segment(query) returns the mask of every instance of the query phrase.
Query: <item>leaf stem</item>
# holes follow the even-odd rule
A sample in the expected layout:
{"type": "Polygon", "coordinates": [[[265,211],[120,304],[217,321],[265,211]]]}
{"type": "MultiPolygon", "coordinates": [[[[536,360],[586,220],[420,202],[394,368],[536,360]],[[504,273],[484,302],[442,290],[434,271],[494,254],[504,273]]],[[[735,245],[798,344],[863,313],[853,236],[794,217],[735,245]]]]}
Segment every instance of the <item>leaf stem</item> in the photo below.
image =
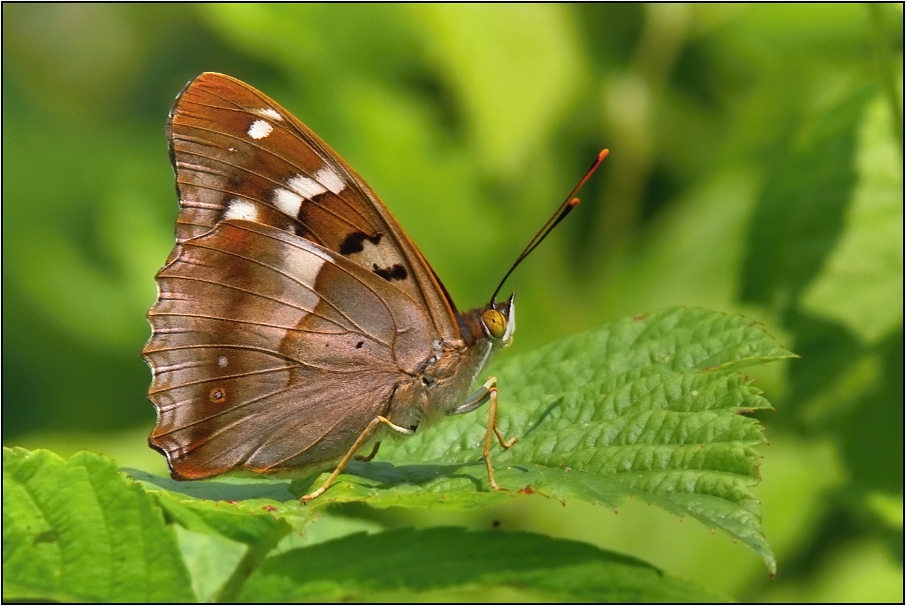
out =
{"type": "Polygon", "coordinates": [[[282,519],[269,533],[256,542],[248,545],[247,551],[214,599],[215,603],[235,603],[240,592],[245,583],[251,575],[263,561],[264,559],[283,537],[287,536],[292,529],[291,525],[282,519]]]}

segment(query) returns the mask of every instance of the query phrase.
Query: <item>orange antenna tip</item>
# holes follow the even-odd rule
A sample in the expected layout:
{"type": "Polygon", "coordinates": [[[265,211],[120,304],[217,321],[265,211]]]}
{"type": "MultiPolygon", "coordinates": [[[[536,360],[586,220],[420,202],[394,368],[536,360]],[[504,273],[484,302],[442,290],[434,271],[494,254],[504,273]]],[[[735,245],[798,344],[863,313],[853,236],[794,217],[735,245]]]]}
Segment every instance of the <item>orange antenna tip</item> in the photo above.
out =
{"type": "Polygon", "coordinates": [[[491,302],[496,301],[496,297],[509,276],[527,255],[532,252],[560,222],[579,204],[580,199],[574,196],[582,187],[610,152],[607,148],[599,153],[589,169],[553,215],[536,234],[506,273],[491,297],[491,302]]]}

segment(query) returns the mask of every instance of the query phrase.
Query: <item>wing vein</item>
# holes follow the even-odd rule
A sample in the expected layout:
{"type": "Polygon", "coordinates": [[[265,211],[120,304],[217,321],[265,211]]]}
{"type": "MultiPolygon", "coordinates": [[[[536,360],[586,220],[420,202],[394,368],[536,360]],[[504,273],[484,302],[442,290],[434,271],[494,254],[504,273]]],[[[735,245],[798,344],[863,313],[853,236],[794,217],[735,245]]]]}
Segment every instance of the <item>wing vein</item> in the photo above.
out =
{"type": "MultiPolygon", "coordinates": [[[[342,329],[347,329],[334,320],[295,304],[251,290],[213,280],[209,280],[193,276],[167,275],[166,279],[193,281],[222,287],[240,292],[274,302],[296,310],[313,315],[342,329]]],[[[371,336],[359,327],[358,334],[365,336],[371,336]]],[[[206,247],[199,247],[222,252],[226,252],[221,250],[206,247]]],[[[377,340],[385,345],[384,342],[377,340]]]]}
{"type": "MultiPolygon", "coordinates": [[[[231,163],[213,156],[183,149],[177,152],[184,156],[192,156],[208,160],[213,164],[220,164],[235,169],[236,171],[253,175],[282,189],[293,190],[289,185],[241,165],[231,163]]],[[[322,210],[356,231],[367,231],[360,226],[326,206],[304,196],[300,196],[309,202],[316,205],[322,210]]],[[[365,217],[340,196],[329,192],[342,201],[364,220],[373,234],[377,232],[376,227],[365,217]]],[[[237,137],[218,131],[197,126],[190,126],[193,128],[223,135],[239,141],[244,141],[237,137]]],[[[180,183],[214,191],[223,191],[200,183],[187,183],[180,181],[180,183]]],[[[174,141],[188,142],[198,144],[183,135],[174,134],[174,141]]],[[[301,167],[287,161],[292,167],[309,178],[318,181],[314,177],[305,172],[301,167]]],[[[262,200],[255,200],[280,212],[270,201],[262,200]]],[[[183,171],[196,171],[195,165],[178,167],[183,171]]],[[[197,170],[200,172],[226,178],[226,174],[197,170]]],[[[306,227],[299,219],[286,213],[281,213],[306,227]]],[[[229,192],[239,197],[249,197],[229,192]]],[[[263,151],[269,150],[253,145],[263,151]]],[[[286,161],[275,154],[271,154],[280,159],[286,161]]]]}
{"type": "MultiPolygon", "coordinates": [[[[303,142],[307,148],[313,151],[325,165],[333,169],[340,168],[336,163],[332,161],[331,154],[321,148],[310,134],[298,128],[294,117],[290,115],[291,120],[285,120],[273,123],[272,126],[276,126],[303,142]]],[[[222,135],[259,149],[284,162],[306,176],[317,181],[312,174],[308,173],[294,161],[256,143],[250,142],[231,134],[216,130],[193,126],[193,128],[199,128],[222,135]]],[[[227,111],[241,112],[256,115],[246,107],[242,106],[234,100],[223,96],[213,91],[207,91],[212,95],[234,106],[234,108],[220,106],[202,102],[198,100],[188,101],[200,106],[227,111]]],[[[337,195],[340,200],[356,214],[372,226],[369,220],[361,210],[341,196],[337,195]]],[[[279,112],[274,106],[273,102],[262,97],[258,90],[251,89],[264,104],[285,116],[285,112],[279,112]]],[[[205,119],[184,110],[180,110],[184,115],[197,119],[205,119]]],[[[356,186],[360,194],[367,198],[363,191],[356,186]]]]}
{"type": "MultiPolygon", "coordinates": [[[[290,280],[304,287],[316,295],[359,330],[361,334],[367,335],[388,347],[392,346],[378,337],[368,332],[352,319],[332,301],[305,284],[279,269],[252,258],[235,252],[218,249],[195,242],[192,245],[234,256],[269,269],[284,276],[290,280]]],[[[318,252],[318,256],[356,281],[372,293],[386,310],[392,321],[395,335],[397,327],[396,320],[389,305],[378,292],[347,269],[343,267],[330,256],[318,252]]],[[[295,243],[276,237],[272,234],[250,229],[238,222],[230,222],[231,226],[266,237],[310,254],[316,254],[313,250],[300,246],[295,243]]],[[[405,294],[401,289],[397,289],[402,293],[405,294]]]]}

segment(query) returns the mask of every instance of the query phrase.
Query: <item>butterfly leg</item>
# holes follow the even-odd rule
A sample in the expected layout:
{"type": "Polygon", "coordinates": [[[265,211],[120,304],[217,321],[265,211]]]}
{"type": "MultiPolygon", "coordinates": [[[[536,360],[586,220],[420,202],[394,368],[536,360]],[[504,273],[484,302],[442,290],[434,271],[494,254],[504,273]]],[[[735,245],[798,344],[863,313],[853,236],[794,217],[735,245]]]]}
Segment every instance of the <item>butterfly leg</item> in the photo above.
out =
{"type": "Polygon", "coordinates": [[[500,445],[505,449],[509,449],[517,440],[516,436],[507,440],[499,429],[497,423],[497,378],[492,376],[487,379],[480,389],[473,394],[464,404],[452,410],[449,414],[462,414],[470,412],[480,407],[486,402],[490,403],[489,416],[483,451],[483,455],[486,465],[491,488],[495,490],[503,490],[496,484],[490,459],[490,452],[492,444],[492,435],[496,435],[500,445]]]}
{"type": "Polygon", "coordinates": [[[491,400],[493,392],[494,400],[492,404],[493,411],[490,415],[489,422],[489,433],[491,428],[496,435],[501,446],[506,449],[510,447],[519,440],[515,437],[506,440],[497,425],[496,402],[497,387],[496,386],[497,378],[493,376],[488,378],[481,388],[473,394],[470,397],[464,404],[450,411],[447,415],[453,415],[464,414],[475,410],[491,400]]]}
{"type": "Polygon", "coordinates": [[[360,455],[356,455],[355,458],[357,460],[367,462],[372,460],[376,455],[379,449],[381,442],[379,441],[375,443],[375,444],[370,454],[366,456],[360,455]]]}
{"type": "Polygon", "coordinates": [[[490,405],[488,425],[484,443],[483,453],[483,457],[485,461],[490,485],[493,490],[505,490],[498,486],[495,480],[491,463],[490,454],[492,443],[492,432],[495,434],[501,446],[505,449],[509,448],[518,440],[515,436],[508,440],[504,438],[497,425],[497,397],[498,391],[495,385],[489,388],[488,397],[490,405]]]}
{"type": "Polygon", "coordinates": [[[299,499],[303,504],[323,494],[336,478],[345,468],[349,461],[360,447],[366,443],[381,423],[386,424],[395,432],[405,435],[413,435],[415,432],[409,429],[398,426],[381,415],[373,419],[357,439],[337,465],[335,469],[321,487],[309,494],[303,496],[299,499]]]}

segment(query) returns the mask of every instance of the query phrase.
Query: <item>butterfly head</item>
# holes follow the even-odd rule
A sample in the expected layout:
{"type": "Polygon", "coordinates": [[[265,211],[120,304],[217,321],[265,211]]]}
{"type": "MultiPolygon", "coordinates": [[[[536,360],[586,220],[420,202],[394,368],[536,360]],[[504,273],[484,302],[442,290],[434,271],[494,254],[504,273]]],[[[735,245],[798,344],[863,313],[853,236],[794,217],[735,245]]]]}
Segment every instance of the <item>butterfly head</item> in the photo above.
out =
{"type": "Polygon", "coordinates": [[[485,335],[492,339],[494,343],[501,347],[506,347],[510,345],[515,329],[515,294],[512,294],[505,303],[490,302],[481,313],[481,326],[485,335]]]}
{"type": "Polygon", "coordinates": [[[491,349],[501,349],[510,345],[515,328],[515,295],[511,295],[508,301],[499,303],[494,301],[483,307],[472,309],[457,316],[461,335],[466,345],[470,346],[482,343],[489,345],[491,349]]]}

